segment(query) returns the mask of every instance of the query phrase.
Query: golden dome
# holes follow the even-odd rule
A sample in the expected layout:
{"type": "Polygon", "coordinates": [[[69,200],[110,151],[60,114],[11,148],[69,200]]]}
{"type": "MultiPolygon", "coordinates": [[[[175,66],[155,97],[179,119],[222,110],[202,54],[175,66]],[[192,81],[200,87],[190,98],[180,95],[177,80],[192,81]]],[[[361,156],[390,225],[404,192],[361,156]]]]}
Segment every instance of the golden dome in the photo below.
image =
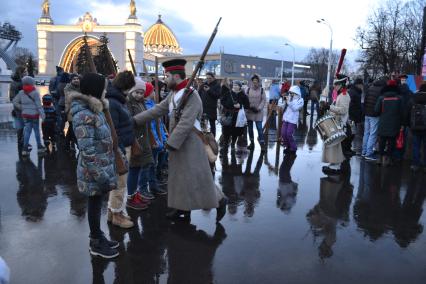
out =
{"type": "Polygon", "coordinates": [[[175,36],[171,30],[161,19],[161,15],[159,15],[157,22],[149,28],[145,34],[144,39],[144,44],[145,52],[151,52],[167,54],[181,54],[182,50],[180,47],[178,42],[175,36]]]}

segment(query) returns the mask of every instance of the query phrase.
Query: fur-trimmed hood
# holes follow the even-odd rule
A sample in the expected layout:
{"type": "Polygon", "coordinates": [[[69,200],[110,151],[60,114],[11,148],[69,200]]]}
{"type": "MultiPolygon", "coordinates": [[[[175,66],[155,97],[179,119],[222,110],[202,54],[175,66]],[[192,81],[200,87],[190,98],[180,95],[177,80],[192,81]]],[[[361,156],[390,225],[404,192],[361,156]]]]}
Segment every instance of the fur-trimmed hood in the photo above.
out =
{"type": "Polygon", "coordinates": [[[92,112],[97,113],[101,113],[104,109],[108,109],[109,107],[109,103],[107,99],[103,98],[104,99],[99,99],[92,96],[85,95],[79,92],[75,91],[70,91],[68,94],[67,100],[69,101],[71,107],[71,111],[72,111],[74,102],[79,101],[80,103],[89,107],[92,112]]]}

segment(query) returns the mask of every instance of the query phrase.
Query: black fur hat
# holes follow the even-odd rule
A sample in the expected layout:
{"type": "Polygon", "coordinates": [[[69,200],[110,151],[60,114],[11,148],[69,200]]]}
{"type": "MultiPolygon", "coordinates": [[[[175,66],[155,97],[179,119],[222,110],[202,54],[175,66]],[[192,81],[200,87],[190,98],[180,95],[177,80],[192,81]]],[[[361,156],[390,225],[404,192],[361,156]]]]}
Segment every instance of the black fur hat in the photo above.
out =
{"type": "Polygon", "coordinates": [[[84,74],[80,81],[80,92],[86,95],[90,95],[99,99],[101,99],[105,86],[105,77],[99,74],[93,73],[88,73],[84,74]]]}

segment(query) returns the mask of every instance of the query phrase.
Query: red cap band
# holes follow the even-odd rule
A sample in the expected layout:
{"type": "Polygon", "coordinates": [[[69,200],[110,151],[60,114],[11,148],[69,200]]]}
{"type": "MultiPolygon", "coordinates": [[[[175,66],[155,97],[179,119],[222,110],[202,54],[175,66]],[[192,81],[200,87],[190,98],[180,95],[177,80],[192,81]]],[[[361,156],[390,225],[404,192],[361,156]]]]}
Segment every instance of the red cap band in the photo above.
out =
{"type": "Polygon", "coordinates": [[[185,69],[185,67],[180,65],[176,66],[172,66],[165,68],[165,72],[176,71],[182,70],[183,72],[185,69]]]}

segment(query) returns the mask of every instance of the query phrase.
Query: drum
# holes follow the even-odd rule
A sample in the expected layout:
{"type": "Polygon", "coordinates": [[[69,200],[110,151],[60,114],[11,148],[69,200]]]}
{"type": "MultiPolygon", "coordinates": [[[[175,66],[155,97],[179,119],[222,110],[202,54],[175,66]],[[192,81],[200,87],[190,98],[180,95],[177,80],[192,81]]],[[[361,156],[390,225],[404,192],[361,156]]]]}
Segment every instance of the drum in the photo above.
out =
{"type": "Polygon", "coordinates": [[[333,146],[337,144],[342,142],[346,137],[346,135],[343,129],[337,122],[334,116],[327,114],[317,120],[315,124],[315,128],[320,134],[326,146],[333,146]]]}

